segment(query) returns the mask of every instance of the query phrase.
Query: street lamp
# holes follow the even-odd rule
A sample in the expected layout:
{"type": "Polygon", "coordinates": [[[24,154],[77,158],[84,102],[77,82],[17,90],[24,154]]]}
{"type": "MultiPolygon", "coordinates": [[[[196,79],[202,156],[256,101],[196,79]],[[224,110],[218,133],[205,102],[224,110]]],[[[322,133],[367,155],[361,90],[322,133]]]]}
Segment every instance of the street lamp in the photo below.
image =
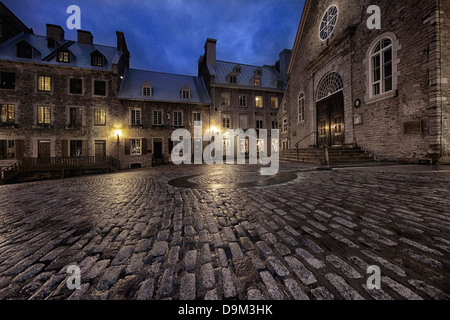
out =
{"type": "Polygon", "coordinates": [[[118,159],[116,160],[120,160],[120,137],[122,134],[121,130],[117,129],[116,131],[115,129],[115,134],[117,137],[117,147],[118,159]]]}

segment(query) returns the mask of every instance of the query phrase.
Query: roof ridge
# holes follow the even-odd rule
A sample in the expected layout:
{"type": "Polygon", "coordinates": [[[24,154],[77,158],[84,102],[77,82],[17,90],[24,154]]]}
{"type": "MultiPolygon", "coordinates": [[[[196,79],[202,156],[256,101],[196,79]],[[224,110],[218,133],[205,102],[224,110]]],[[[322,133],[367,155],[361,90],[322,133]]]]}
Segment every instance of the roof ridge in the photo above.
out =
{"type": "Polygon", "coordinates": [[[222,60],[216,60],[216,62],[223,62],[237,65],[244,66],[248,66],[258,68],[273,68],[273,66],[267,65],[260,66],[256,65],[241,63],[234,62],[222,60]]]}
{"type": "Polygon", "coordinates": [[[145,72],[154,73],[170,75],[186,77],[196,78],[200,78],[201,77],[190,75],[188,75],[173,73],[159,71],[147,70],[132,68],[128,68],[128,70],[138,71],[145,72]]]}

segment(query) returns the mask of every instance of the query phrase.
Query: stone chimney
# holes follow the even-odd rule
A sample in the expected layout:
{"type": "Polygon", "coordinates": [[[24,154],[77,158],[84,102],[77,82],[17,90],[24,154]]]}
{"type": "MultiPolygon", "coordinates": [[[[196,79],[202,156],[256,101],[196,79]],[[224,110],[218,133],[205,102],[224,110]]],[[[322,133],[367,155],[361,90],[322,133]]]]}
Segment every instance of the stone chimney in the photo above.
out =
{"type": "Polygon", "coordinates": [[[280,72],[283,77],[286,76],[287,76],[287,70],[288,70],[292,54],[292,50],[285,49],[279,54],[280,60],[280,72]]]}
{"type": "Polygon", "coordinates": [[[78,40],[77,38],[78,44],[88,45],[92,45],[93,43],[93,37],[90,31],[77,30],[77,32],[78,40]]]}
{"type": "Polygon", "coordinates": [[[61,26],[57,25],[50,24],[46,24],[47,32],[47,38],[50,38],[56,41],[62,41],[64,38],[65,32],[63,28],[61,26]]]}
{"type": "Polygon", "coordinates": [[[206,41],[205,46],[205,51],[206,63],[209,64],[211,64],[216,70],[216,44],[217,40],[208,38],[206,41]]]}

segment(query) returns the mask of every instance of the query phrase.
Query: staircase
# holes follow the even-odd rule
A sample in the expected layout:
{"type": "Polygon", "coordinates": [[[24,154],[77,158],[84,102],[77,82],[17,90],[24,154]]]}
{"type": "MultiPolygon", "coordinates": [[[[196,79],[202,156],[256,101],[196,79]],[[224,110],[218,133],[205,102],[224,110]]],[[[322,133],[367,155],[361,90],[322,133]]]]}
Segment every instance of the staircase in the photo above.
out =
{"type": "MultiPolygon", "coordinates": [[[[294,149],[284,150],[280,152],[280,161],[289,162],[310,163],[324,165],[326,164],[325,152],[325,148],[308,148],[306,149],[294,149]]],[[[329,164],[357,163],[374,162],[375,158],[360,148],[328,148],[329,164]]]]}

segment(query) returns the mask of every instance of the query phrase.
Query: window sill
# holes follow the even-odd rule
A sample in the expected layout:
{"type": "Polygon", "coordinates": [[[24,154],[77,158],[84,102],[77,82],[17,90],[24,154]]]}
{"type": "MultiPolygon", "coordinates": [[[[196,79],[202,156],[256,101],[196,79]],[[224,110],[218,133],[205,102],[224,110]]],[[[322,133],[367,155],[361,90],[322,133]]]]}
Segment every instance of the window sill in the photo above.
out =
{"type": "Polygon", "coordinates": [[[392,91],[368,98],[367,100],[366,98],[365,104],[368,105],[376,103],[382,101],[386,99],[392,98],[397,96],[397,92],[396,90],[392,90],[392,91]]]}

